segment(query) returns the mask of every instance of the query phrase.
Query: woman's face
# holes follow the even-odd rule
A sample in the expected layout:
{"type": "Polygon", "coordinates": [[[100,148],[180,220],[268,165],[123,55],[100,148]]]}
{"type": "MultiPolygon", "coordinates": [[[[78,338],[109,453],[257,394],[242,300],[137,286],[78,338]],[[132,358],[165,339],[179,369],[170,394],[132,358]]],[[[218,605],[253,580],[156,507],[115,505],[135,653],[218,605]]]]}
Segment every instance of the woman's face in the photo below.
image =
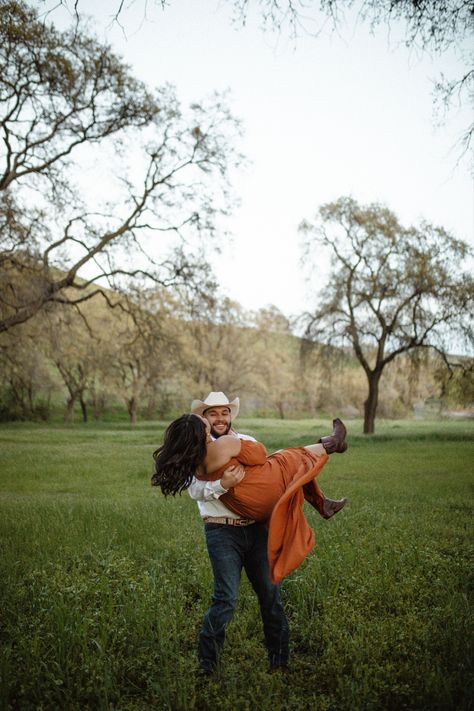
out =
{"type": "Polygon", "coordinates": [[[207,419],[199,415],[195,415],[204,423],[206,430],[206,437],[207,439],[210,435],[211,430],[211,426],[207,419]]]}

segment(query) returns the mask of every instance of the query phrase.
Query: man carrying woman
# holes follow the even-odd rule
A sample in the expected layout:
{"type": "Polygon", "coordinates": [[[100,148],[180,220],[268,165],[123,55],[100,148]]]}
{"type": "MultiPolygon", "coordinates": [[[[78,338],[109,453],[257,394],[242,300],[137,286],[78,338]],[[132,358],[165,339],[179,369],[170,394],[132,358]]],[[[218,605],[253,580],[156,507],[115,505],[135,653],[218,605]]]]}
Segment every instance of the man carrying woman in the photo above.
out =
{"type": "Polygon", "coordinates": [[[314,479],[326,462],[328,454],[346,451],[345,428],[340,420],[334,421],[334,432],[317,443],[303,447],[282,450],[267,457],[265,447],[251,438],[233,431],[232,424],[239,411],[239,398],[230,402],[223,393],[210,393],[204,401],[193,400],[190,414],[177,419],[168,428],[163,446],[155,452],[155,472],[152,483],[159,486],[165,495],[173,495],[187,488],[192,498],[197,501],[204,522],[207,547],[214,575],[214,588],[211,606],[205,616],[198,644],[198,655],[201,671],[210,675],[216,668],[219,653],[224,643],[226,627],[235,609],[242,568],[245,570],[259,601],[271,671],[287,666],[288,659],[288,624],[281,600],[279,581],[300,564],[314,544],[314,535],[302,512],[303,500],[309,501],[324,518],[329,518],[344,506],[346,499],[335,501],[325,498],[314,479]]]}

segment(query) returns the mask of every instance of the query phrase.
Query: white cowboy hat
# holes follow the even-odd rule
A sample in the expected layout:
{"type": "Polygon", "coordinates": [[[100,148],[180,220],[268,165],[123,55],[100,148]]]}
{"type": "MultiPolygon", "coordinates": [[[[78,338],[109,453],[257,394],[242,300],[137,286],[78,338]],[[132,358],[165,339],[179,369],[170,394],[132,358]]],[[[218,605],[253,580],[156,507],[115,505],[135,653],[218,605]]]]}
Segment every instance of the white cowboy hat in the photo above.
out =
{"type": "Polygon", "coordinates": [[[191,404],[191,412],[202,416],[205,411],[213,407],[228,407],[231,414],[231,421],[238,415],[240,403],[238,396],[231,403],[223,392],[211,392],[204,401],[198,400],[193,400],[191,404]]]}

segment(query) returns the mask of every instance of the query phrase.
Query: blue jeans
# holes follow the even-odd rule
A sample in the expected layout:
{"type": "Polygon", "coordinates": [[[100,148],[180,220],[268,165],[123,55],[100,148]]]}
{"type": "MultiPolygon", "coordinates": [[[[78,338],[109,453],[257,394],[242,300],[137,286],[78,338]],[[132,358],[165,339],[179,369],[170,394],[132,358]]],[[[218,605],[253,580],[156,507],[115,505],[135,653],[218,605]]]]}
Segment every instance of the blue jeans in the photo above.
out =
{"type": "Polygon", "coordinates": [[[198,642],[198,657],[202,670],[211,671],[215,669],[219,654],[224,643],[226,627],[233,615],[236,605],[242,568],[246,571],[247,576],[258,598],[263,624],[265,641],[271,668],[287,664],[289,651],[289,633],[288,624],[280,596],[280,586],[271,583],[267,553],[267,530],[264,525],[257,523],[244,527],[207,523],[205,527],[206,542],[214,577],[214,587],[211,605],[205,615],[198,642]]]}

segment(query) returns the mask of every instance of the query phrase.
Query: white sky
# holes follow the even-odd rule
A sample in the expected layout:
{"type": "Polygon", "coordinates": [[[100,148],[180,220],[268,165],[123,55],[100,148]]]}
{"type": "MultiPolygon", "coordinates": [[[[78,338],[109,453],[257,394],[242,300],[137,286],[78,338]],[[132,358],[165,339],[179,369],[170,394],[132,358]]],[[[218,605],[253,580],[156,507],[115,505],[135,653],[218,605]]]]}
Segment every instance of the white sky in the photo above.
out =
{"type": "Polygon", "coordinates": [[[223,292],[240,302],[245,309],[256,309],[273,303],[288,316],[302,311],[309,305],[300,269],[299,221],[313,216],[321,204],[349,194],[361,203],[382,201],[407,225],[424,219],[439,224],[470,243],[474,242],[474,193],[468,158],[457,165],[460,150],[454,146],[471,118],[472,106],[450,112],[445,125],[435,128],[432,81],[442,73],[457,78],[462,70],[452,53],[432,61],[428,56],[408,51],[394,37],[399,28],[392,26],[390,43],[386,27],[380,26],[373,37],[366,24],[350,22],[338,35],[328,29],[318,37],[302,36],[294,46],[287,36],[263,35],[258,17],[250,17],[246,27],[232,25],[230,4],[213,0],[172,0],[165,10],[148,2],[148,20],[140,22],[145,2],[140,0],[122,15],[126,38],[117,24],[110,25],[110,15],[119,0],[80,0],[80,9],[94,15],[94,30],[133,66],[135,74],[153,87],[167,82],[174,83],[182,103],[200,99],[215,90],[231,89],[230,103],[234,114],[243,120],[245,135],[241,148],[252,164],[232,180],[242,204],[227,223],[234,238],[212,262],[223,292]]]}

